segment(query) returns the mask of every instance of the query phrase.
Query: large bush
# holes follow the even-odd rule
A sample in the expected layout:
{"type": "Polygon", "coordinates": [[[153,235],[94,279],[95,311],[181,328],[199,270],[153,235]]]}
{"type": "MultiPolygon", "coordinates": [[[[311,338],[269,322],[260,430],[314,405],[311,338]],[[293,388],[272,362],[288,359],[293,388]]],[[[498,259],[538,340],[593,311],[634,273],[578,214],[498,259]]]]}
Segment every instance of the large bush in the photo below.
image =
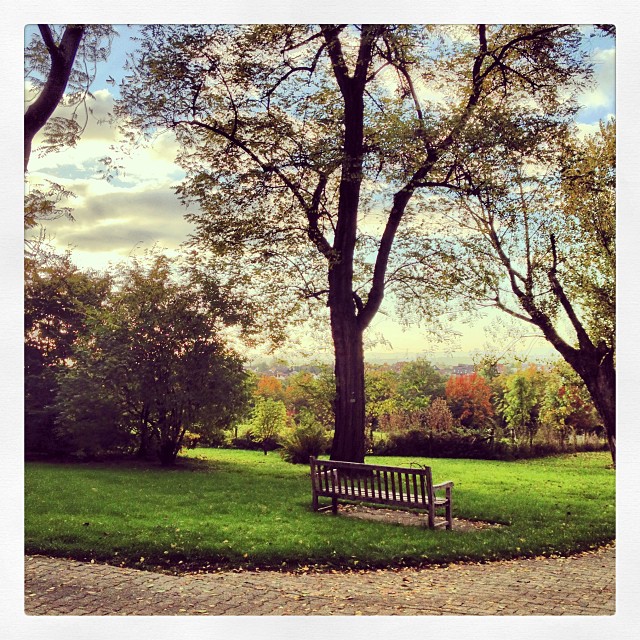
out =
{"type": "Polygon", "coordinates": [[[178,278],[173,261],[159,254],[152,253],[140,260],[134,258],[118,267],[112,274],[112,285],[99,306],[90,309],[83,317],[83,328],[72,345],[70,355],[57,375],[56,421],[58,432],[64,435],[75,451],[109,452],[114,449],[126,452],[136,448],[140,456],[157,455],[163,465],[173,464],[180,450],[195,436],[207,435],[229,426],[243,410],[247,400],[246,376],[240,356],[225,344],[222,330],[223,312],[207,302],[198,291],[178,278]]]}

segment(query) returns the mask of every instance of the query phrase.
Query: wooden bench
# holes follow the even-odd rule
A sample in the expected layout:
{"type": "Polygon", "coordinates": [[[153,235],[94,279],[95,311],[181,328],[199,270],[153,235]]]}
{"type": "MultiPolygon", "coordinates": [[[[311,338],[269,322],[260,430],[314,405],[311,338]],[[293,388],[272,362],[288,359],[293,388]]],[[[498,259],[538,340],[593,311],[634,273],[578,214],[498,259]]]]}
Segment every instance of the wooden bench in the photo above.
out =
{"type": "Polygon", "coordinates": [[[431,467],[408,468],[324,460],[311,457],[312,504],[314,511],[332,510],[336,515],[338,501],[372,503],[427,511],[429,528],[444,527],[452,529],[452,492],[453,482],[449,481],[433,485],[431,467]],[[330,506],[319,507],[319,497],[330,497],[332,502],[330,506]],[[436,522],[436,509],[444,509],[444,521],[436,522]],[[436,496],[436,490],[444,490],[444,496],[436,496]]]}

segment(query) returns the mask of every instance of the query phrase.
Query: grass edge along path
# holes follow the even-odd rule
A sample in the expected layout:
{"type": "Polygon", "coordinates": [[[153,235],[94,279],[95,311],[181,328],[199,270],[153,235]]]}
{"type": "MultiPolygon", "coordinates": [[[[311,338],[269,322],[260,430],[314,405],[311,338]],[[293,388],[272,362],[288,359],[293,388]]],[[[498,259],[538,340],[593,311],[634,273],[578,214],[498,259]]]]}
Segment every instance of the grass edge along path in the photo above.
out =
{"type": "Polygon", "coordinates": [[[28,462],[25,467],[25,552],[170,572],[230,569],[334,570],[433,565],[455,562],[482,562],[523,557],[566,555],[596,548],[615,540],[615,472],[609,465],[606,453],[573,454],[518,462],[384,457],[367,458],[374,463],[407,466],[412,462],[431,465],[435,482],[454,480],[454,517],[503,523],[503,527],[466,532],[425,529],[316,513],[311,510],[309,466],[287,464],[276,454],[232,450],[198,449],[189,452],[173,470],[135,462],[64,464],[28,462]]]}

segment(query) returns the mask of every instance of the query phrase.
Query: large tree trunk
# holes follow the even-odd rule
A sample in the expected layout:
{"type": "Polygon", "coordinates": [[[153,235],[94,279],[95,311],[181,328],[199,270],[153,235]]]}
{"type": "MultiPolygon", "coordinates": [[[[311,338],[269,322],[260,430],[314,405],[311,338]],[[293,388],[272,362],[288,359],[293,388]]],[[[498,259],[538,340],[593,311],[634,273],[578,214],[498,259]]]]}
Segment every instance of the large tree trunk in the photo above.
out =
{"type": "Polygon", "coordinates": [[[335,353],[335,366],[336,394],[334,402],[335,420],[335,432],[331,452],[331,459],[353,462],[363,462],[365,453],[365,396],[363,340],[362,331],[358,328],[356,317],[349,317],[332,310],[332,330],[335,353]]]}
{"type": "Polygon", "coordinates": [[[353,292],[354,256],[357,234],[357,223],[363,168],[364,81],[344,76],[338,78],[345,101],[344,116],[344,153],[339,191],[338,212],[334,244],[335,258],[329,265],[328,279],[329,285],[328,303],[330,310],[335,359],[336,396],[334,402],[335,430],[330,459],[363,463],[365,450],[365,403],[363,329],[359,326],[357,298],[353,292]]]}
{"type": "Polygon", "coordinates": [[[173,466],[176,461],[178,451],[176,450],[175,443],[170,440],[166,440],[161,443],[158,453],[159,459],[162,466],[173,466]]]}
{"type": "Polygon", "coordinates": [[[578,371],[585,383],[597,410],[603,422],[614,466],[616,462],[616,378],[613,357],[611,352],[594,366],[586,366],[578,371]]]}

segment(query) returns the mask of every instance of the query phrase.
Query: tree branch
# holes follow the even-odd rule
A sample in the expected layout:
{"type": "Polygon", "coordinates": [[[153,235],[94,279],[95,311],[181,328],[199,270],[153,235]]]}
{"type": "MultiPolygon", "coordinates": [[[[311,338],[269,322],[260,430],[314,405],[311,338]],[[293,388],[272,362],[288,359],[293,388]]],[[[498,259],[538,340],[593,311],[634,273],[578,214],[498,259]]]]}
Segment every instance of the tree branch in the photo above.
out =
{"type": "Polygon", "coordinates": [[[301,71],[308,71],[310,75],[314,73],[321,55],[327,45],[324,43],[318,48],[311,66],[290,67],[290,68],[264,95],[267,101],[267,109],[269,109],[271,97],[280,85],[288,78],[295,73],[301,71]]]}
{"type": "Polygon", "coordinates": [[[553,261],[552,266],[548,273],[548,277],[551,284],[552,291],[561,304],[570,321],[576,333],[580,347],[593,349],[594,346],[582,324],[578,318],[562,286],[557,277],[557,255],[555,238],[554,234],[550,234],[550,238],[553,261]]]}
{"type": "Polygon", "coordinates": [[[52,59],[56,56],[60,55],[58,48],[55,43],[50,27],[46,24],[39,24],[38,26],[41,36],[50,56],[52,59]]]}
{"type": "Polygon", "coordinates": [[[344,96],[348,90],[349,84],[352,79],[349,75],[340,40],[338,36],[343,29],[343,26],[331,25],[321,25],[321,31],[324,37],[336,80],[344,96]]]}
{"type": "Polygon", "coordinates": [[[311,206],[305,210],[309,224],[307,232],[309,238],[316,247],[328,260],[332,260],[334,255],[333,249],[321,231],[318,224],[320,216],[319,210],[320,206],[321,198],[324,192],[328,179],[326,175],[321,175],[320,179],[313,194],[311,206]]]}
{"type": "Polygon", "coordinates": [[[38,132],[47,122],[62,99],[69,79],[80,43],[85,33],[85,25],[67,25],[65,29],[59,45],[55,45],[50,28],[46,25],[39,25],[41,35],[51,58],[51,67],[46,81],[39,96],[29,107],[24,115],[24,171],[27,171],[33,139],[38,132]]]}

